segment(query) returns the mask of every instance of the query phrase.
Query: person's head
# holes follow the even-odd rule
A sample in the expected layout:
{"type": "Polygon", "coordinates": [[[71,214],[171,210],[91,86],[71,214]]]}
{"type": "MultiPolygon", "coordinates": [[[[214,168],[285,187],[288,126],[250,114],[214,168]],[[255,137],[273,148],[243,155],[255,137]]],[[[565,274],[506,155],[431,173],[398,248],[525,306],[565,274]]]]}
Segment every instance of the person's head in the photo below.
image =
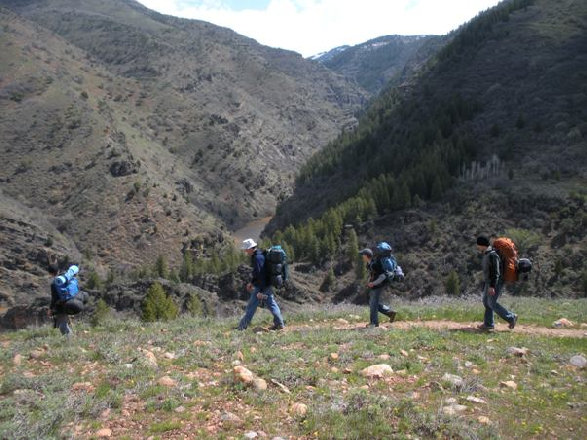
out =
{"type": "Polygon", "coordinates": [[[251,255],[255,252],[257,248],[257,244],[252,238],[248,238],[242,242],[242,244],[241,248],[247,255],[251,255]]]}
{"type": "Polygon", "coordinates": [[[358,253],[362,256],[364,262],[370,262],[373,257],[373,253],[371,250],[371,249],[366,248],[362,250],[358,253]]]}
{"type": "Polygon", "coordinates": [[[480,252],[484,252],[490,245],[489,239],[485,236],[478,236],[476,242],[478,251],[480,252]]]}

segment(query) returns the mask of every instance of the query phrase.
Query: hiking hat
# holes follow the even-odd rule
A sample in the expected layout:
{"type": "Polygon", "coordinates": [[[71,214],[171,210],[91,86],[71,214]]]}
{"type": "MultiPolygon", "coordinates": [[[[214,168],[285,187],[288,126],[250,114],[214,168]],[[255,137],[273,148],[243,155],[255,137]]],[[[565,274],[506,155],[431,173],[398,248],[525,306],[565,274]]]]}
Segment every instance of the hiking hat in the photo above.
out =
{"type": "Polygon", "coordinates": [[[373,253],[370,248],[365,248],[358,253],[361,255],[366,255],[370,257],[371,258],[373,257],[373,253]]]}
{"type": "Polygon", "coordinates": [[[248,250],[257,247],[257,243],[251,238],[248,238],[242,242],[242,246],[241,249],[244,250],[248,250]]]}
{"type": "Polygon", "coordinates": [[[489,246],[490,244],[489,240],[487,237],[483,236],[479,236],[476,241],[477,245],[484,246],[489,246]]]}

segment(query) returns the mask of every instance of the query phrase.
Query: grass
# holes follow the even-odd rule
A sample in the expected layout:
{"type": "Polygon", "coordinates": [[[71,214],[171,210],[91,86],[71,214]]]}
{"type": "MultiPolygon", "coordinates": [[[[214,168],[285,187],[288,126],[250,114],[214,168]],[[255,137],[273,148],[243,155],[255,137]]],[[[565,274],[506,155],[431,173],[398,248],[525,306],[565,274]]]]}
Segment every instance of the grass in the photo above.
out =
{"type": "MultiPolygon", "coordinates": [[[[482,333],[421,327],[371,330],[341,327],[341,318],[361,325],[368,319],[366,307],[344,306],[320,308],[308,306],[286,316],[290,329],[284,332],[231,331],[237,318],[213,321],[187,317],[166,323],[143,324],[137,321],[109,321],[106,326],[93,328],[77,323],[77,336],[70,342],[46,327],[0,334],[0,438],[94,438],[100,428],[111,428],[114,438],[181,438],[186,435],[201,438],[241,438],[247,431],[264,432],[270,437],[310,439],[450,438],[463,439],[526,438],[582,438],[586,437],[584,403],[587,399],[585,371],[569,365],[571,356],[587,353],[585,337],[557,337],[517,332],[482,333]],[[239,361],[269,384],[267,391],[257,391],[234,381],[231,370],[239,361]],[[367,379],[359,373],[364,367],[384,363],[390,365],[395,373],[382,379],[367,379]],[[456,415],[447,414],[445,407],[457,403],[467,408],[456,415]],[[294,402],[307,404],[307,414],[301,415],[290,410],[294,402]],[[507,349],[512,346],[529,349],[523,357],[509,355],[507,349]],[[446,373],[461,376],[462,384],[453,385],[442,378],[446,373]],[[167,388],[158,382],[164,375],[174,379],[178,385],[167,388]],[[145,349],[153,353],[158,361],[156,367],[145,360],[145,349]],[[516,382],[516,390],[503,386],[506,381],[516,382]],[[272,383],[271,379],[287,387],[289,394],[272,383]],[[15,354],[23,356],[19,365],[14,363],[15,354]],[[230,421],[226,414],[236,415],[237,421],[230,421]]],[[[549,325],[561,317],[584,323],[587,309],[587,300],[550,301],[534,298],[504,298],[524,319],[524,324],[549,325]]],[[[482,305],[477,301],[437,299],[419,303],[394,301],[403,319],[448,319],[467,322],[479,320],[482,305]]],[[[270,314],[260,310],[252,324],[270,321],[270,314]]]]}

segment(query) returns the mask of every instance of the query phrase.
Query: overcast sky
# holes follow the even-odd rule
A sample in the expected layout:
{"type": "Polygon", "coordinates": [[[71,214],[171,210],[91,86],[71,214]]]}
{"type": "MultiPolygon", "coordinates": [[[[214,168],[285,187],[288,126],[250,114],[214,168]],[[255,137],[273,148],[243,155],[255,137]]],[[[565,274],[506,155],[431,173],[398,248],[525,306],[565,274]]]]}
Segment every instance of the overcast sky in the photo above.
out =
{"type": "Polygon", "coordinates": [[[307,57],[344,45],[354,45],[382,35],[438,35],[447,33],[473,18],[480,12],[498,4],[499,0],[137,0],[147,7],[164,14],[202,20],[232,29],[238,33],[255,39],[262,44],[296,51],[307,57]]]}

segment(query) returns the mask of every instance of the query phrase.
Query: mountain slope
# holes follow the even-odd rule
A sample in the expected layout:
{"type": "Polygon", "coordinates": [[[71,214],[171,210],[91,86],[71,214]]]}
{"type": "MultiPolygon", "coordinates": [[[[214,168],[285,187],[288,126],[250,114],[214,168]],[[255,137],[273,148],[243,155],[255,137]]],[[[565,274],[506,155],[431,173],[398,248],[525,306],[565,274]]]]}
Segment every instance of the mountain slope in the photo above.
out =
{"type": "Polygon", "coordinates": [[[1,227],[7,227],[20,216],[10,206],[22,206],[34,214],[32,223],[43,237],[42,243],[67,243],[67,248],[54,248],[27,240],[27,226],[15,232],[14,245],[2,248],[3,272],[1,290],[4,297],[17,295],[17,303],[45,291],[39,276],[46,264],[33,255],[55,252],[63,258],[82,256],[105,275],[108,270],[127,271],[134,266],[153,262],[160,254],[175,262],[187,248],[197,255],[207,254],[214,243],[222,243],[229,228],[235,228],[252,217],[271,214],[277,201],[290,193],[294,173],[309,155],[355,121],[353,115],[367,95],[330,71],[291,52],[266,48],[229,30],[205,23],[162,16],[128,0],[39,0],[23,1],[1,0],[0,5],[0,53],[0,150],[4,160],[0,163],[3,197],[1,227]],[[20,253],[32,256],[16,268],[12,265],[20,253]]]}
{"type": "MultiPolygon", "coordinates": [[[[362,240],[389,239],[407,256],[418,276],[406,290],[423,294],[444,291],[443,280],[452,268],[463,278],[471,278],[474,268],[469,255],[476,234],[516,233],[543,264],[536,276],[536,291],[545,294],[557,285],[557,292],[583,292],[585,272],[574,260],[586,254],[584,214],[587,161],[586,123],[587,85],[587,33],[587,5],[583,2],[536,1],[508,1],[482,14],[461,29],[413,85],[387,91],[370,106],[355,131],[344,135],[311,158],[301,171],[294,196],[281,205],[269,230],[281,229],[287,233],[278,236],[293,244],[309,229],[319,232],[321,250],[338,238],[329,236],[332,224],[351,223],[363,234],[362,240]],[[561,277],[560,267],[569,267],[569,277],[561,277]],[[289,224],[298,225],[298,231],[284,230],[289,224]],[[309,217],[320,221],[303,223],[309,217]]],[[[298,257],[309,258],[310,250],[294,248],[298,257]]],[[[470,280],[465,288],[474,287],[470,280]]]]}
{"type": "Polygon", "coordinates": [[[330,69],[356,81],[359,85],[374,95],[387,86],[399,85],[420,70],[428,59],[432,57],[446,42],[447,38],[443,36],[395,36],[382,36],[354,46],[346,46],[340,47],[314,58],[330,69]]]}

